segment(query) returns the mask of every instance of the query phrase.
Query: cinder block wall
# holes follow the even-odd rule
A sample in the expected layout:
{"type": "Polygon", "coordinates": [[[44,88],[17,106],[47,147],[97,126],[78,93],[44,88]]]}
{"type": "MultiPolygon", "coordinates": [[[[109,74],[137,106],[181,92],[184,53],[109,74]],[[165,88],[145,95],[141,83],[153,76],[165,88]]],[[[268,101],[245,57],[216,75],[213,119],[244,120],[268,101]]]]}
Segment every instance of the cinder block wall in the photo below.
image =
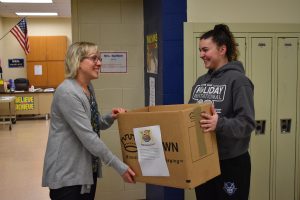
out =
{"type": "MultiPolygon", "coordinates": [[[[102,73],[98,80],[94,80],[93,83],[101,113],[109,113],[113,107],[122,107],[131,109],[144,106],[144,51],[143,47],[144,43],[143,22],[143,0],[72,0],[72,35],[73,41],[88,41],[93,42],[99,45],[101,51],[123,51],[127,52],[127,73],[102,73]]],[[[98,182],[97,189],[96,199],[103,199],[107,200],[114,199],[119,199],[128,200],[145,198],[145,185],[140,183],[135,185],[125,184],[119,175],[111,167],[103,167],[103,178],[98,182]]],[[[120,144],[117,122],[109,129],[102,132],[101,137],[104,141],[116,155],[122,158],[120,144]]]]}

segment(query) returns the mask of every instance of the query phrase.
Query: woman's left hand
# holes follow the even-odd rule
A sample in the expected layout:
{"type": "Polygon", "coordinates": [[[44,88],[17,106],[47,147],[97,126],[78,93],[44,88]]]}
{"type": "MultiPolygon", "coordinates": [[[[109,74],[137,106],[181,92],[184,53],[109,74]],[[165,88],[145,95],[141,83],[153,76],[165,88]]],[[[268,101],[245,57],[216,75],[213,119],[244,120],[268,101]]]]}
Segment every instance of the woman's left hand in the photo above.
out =
{"type": "Polygon", "coordinates": [[[112,117],[115,119],[117,119],[117,117],[119,113],[123,113],[127,112],[127,110],[122,108],[113,108],[112,111],[112,117]]]}
{"type": "Polygon", "coordinates": [[[134,171],[130,168],[128,168],[126,172],[122,175],[123,180],[128,183],[135,183],[134,177],[135,175],[134,171]]]}

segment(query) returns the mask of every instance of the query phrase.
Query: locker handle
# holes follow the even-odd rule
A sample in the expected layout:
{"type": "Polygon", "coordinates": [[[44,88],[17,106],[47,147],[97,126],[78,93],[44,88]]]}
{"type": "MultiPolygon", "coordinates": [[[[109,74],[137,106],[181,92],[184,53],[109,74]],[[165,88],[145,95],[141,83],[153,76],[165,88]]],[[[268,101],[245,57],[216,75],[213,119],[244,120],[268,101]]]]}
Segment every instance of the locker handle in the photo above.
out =
{"type": "Polygon", "coordinates": [[[291,129],[291,119],[280,119],[280,121],[281,133],[284,134],[290,133],[291,129]]]}
{"type": "Polygon", "coordinates": [[[257,135],[264,135],[265,133],[266,120],[256,120],[256,124],[255,133],[257,135]]]}
{"type": "Polygon", "coordinates": [[[261,47],[265,47],[267,45],[265,43],[261,42],[257,44],[259,45],[257,46],[261,47]]]}
{"type": "Polygon", "coordinates": [[[284,46],[288,46],[288,47],[293,45],[290,43],[285,43],[284,46]]]}

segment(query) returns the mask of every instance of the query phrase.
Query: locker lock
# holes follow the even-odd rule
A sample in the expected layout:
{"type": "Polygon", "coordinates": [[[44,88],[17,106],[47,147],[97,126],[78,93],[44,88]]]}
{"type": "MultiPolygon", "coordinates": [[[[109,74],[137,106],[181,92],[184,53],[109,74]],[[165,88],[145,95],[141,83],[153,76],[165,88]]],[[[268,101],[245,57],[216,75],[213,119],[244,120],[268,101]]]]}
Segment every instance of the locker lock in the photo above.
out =
{"type": "Polygon", "coordinates": [[[266,120],[256,120],[256,124],[255,133],[257,135],[261,135],[265,134],[265,132],[266,120]]]}
{"type": "Polygon", "coordinates": [[[290,133],[291,129],[291,119],[280,119],[280,123],[281,131],[282,134],[290,133]]]}

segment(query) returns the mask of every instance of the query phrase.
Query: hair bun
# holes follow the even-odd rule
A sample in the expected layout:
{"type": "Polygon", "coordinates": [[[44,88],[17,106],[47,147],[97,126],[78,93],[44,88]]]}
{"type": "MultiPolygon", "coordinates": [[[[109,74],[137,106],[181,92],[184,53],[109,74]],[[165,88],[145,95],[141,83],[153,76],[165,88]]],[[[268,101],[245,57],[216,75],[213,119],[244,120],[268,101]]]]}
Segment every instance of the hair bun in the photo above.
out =
{"type": "Polygon", "coordinates": [[[218,24],[214,26],[214,31],[218,32],[221,31],[227,33],[231,32],[229,31],[229,27],[227,25],[223,24],[218,24]]]}

